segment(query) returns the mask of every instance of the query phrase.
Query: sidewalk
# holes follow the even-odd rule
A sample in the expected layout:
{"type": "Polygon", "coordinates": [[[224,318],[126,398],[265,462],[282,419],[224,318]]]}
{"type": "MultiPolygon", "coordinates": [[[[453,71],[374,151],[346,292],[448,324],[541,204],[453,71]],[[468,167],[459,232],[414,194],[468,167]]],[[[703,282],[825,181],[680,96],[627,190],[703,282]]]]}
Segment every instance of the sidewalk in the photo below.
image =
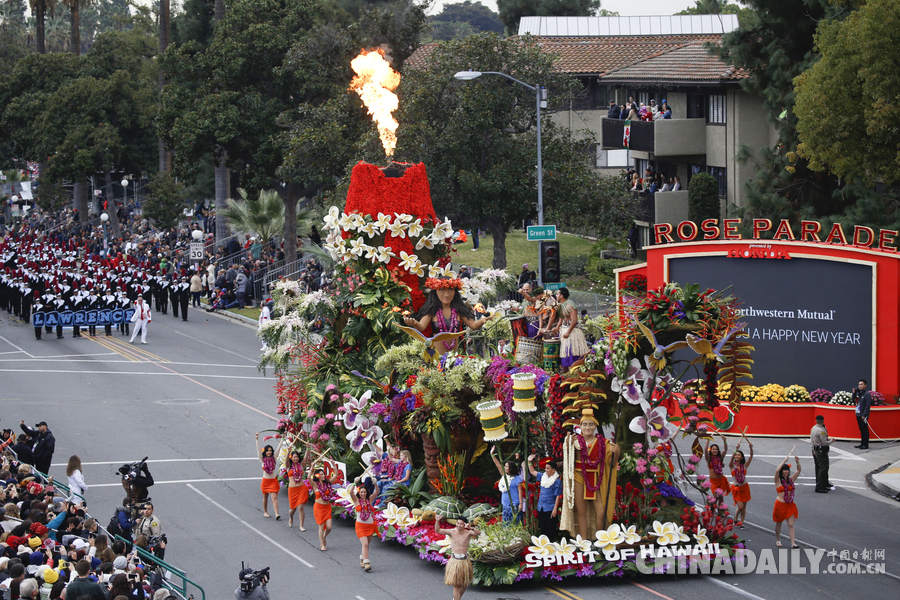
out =
{"type": "Polygon", "coordinates": [[[879,472],[871,474],[869,478],[872,487],[878,491],[895,499],[900,500],[900,460],[890,465],[879,472]]]}

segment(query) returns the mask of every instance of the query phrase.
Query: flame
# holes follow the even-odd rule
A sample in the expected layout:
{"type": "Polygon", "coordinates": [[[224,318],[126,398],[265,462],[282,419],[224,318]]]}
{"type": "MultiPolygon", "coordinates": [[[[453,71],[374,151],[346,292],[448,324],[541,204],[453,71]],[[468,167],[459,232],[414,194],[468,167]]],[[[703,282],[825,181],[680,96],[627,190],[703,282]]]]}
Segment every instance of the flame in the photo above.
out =
{"type": "Polygon", "coordinates": [[[351,61],[351,67],[356,74],[349,87],[358,93],[377,125],[380,137],[387,156],[392,157],[396,145],[396,131],[398,123],[391,114],[399,107],[398,96],[392,92],[400,84],[400,74],[393,70],[383,56],[384,52],[380,50],[364,51],[351,61]]]}

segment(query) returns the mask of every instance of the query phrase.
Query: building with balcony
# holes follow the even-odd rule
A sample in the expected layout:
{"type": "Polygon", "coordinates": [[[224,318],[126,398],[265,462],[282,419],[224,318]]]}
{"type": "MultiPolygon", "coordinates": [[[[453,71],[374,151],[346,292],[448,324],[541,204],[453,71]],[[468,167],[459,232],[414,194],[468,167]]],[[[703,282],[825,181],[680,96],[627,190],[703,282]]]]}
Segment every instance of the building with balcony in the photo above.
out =
{"type": "Polygon", "coordinates": [[[655,222],[687,219],[687,191],[691,176],[704,171],[717,179],[724,212],[744,204],[743,183],[757,174],[754,160],[738,160],[739,151],[747,150],[751,155],[777,142],[776,130],[767,121],[762,98],[745,92],[739,84],[748,74],[731,66],[708,51],[708,46],[720,43],[723,35],[737,28],[737,15],[695,15],[685,16],[615,17],[524,17],[520,22],[519,34],[536,36],[545,50],[558,56],[558,69],[582,81],[583,93],[556,108],[552,118],[558,123],[592,136],[597,142],[597,167],[615,174],[632,166],[641,176],[650,168],[653,172],[680,179],[683,192],[656,194],[655,222]],[[625,120],[607,118],[609,99],[620,105],[632,98],[649,106],[652,99],[660,107],[664,101],[672,108],[672,119],[630,122],[630,135],[626,143],[625,120]]]}

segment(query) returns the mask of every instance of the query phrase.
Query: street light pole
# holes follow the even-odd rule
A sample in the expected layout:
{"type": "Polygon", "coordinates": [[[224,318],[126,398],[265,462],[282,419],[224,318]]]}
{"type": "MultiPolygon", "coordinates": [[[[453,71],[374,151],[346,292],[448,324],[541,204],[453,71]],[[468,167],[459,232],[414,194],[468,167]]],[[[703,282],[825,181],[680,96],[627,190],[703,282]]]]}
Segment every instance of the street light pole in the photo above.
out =
{"type": "Polygon", "coordinates": [[[513,81],[536,93],[536,116],[537,122],[536,126],[537,148],[537,193],[538,225],[544,225],[544,220],[543,189],[541,135],[541,104],[543,100],[542,95],[543,89],[539,86],[533,86],[523,82],[505,73],[499,72],[461,71],[456,73],[454,77],[458,80],[467,81],[475,79],[483,75],[496,75],[504,77],[513,81]]]}

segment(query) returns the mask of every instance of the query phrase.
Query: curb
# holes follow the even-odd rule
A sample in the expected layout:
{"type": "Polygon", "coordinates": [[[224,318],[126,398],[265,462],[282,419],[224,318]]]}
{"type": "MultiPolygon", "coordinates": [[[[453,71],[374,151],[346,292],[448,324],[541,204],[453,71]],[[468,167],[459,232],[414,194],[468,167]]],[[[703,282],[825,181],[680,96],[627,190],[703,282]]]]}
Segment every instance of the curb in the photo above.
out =
{"type": "MultiPolygon", "coordinates": [[[[258,321],[242,315],[232,313],[226,310],[220,311],[212,311],[207,314],[214,315],[241,323],[251,325],[255,328],[258,327],[258,321]]],[[[204,313],[209,306],[208,303],[201,302],[201,306],[204,313]]],[[[202,309],[194,309],[198,311],[202,309]]]]}
{"type": "Polygon", "coordinates": [[[866,475],[866,482],[872,490],[892,500],[900,502],[900,491],[888,485],[877,480],[876,476],[893,465],[891,463],[887,463],[882,466],[872,471],[866,475]]]}

